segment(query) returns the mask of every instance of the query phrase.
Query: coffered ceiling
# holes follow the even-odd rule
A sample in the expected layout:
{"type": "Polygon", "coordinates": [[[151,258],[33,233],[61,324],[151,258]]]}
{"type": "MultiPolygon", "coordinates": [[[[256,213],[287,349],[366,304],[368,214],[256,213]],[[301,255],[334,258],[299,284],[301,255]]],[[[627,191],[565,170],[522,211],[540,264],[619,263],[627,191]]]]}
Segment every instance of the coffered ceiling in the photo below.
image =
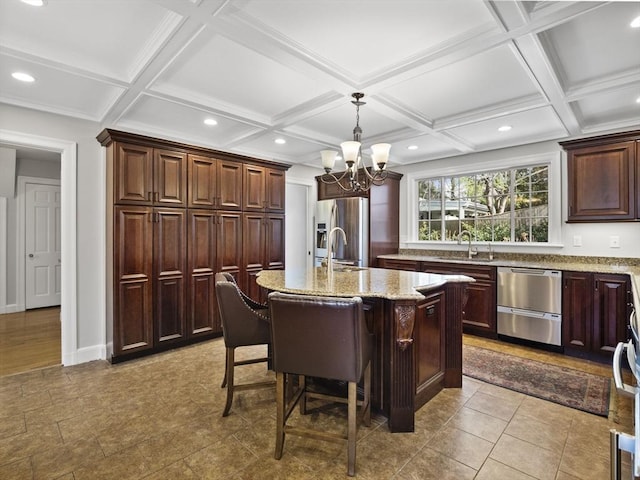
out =
{"type": "Polygon", "coordinates": [[[0,0],[0,102],[99,122],[103,126],[294,164],[319,165],[319,151],[351,139],[356,116],[350,93],[364,91],[366,104],[360,112],[364,146],[380,142],[392,143],[390,166],[398,165],[534,142],[640,128],[640,29],[629,25],[640,13],[640,2],[567,2],[440,0],[48,0],[43,7],[32,7],[18,0],[0,0]],[[10,75],[17,70],[31,74],[36,81],[20,84],[10,75]],[[204,125],[206,118],[214,118],[218,125],[204,125]],[[497,129],[506,124],[512,129],[503,133],[497,129]]]}

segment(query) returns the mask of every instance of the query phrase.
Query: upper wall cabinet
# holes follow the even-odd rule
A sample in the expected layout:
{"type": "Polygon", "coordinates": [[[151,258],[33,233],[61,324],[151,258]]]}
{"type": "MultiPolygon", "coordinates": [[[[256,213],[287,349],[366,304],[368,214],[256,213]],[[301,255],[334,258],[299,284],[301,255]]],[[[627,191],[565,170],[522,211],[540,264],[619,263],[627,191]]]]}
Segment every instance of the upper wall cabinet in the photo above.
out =
{"type": "Polygon", "coordinates": [[[243,210],[266,211],[284,211],[285,207],[285,174],[283,170],[248,164],[244,164],[244,195],[243,210]]]}
{"type": "Polygon", "coordinates": [[[189,167],[189,208],[212,208],[230,210],[240,210],[242,206],[242,181],[243,169],[241,163],[221,160],[206,156],[190,154],[188,163],[189,167]]]}
{"type": "Polygon", "coordinates": [[[159,205],[182,207],[186,207],[186,193],[187,167],[186,154],[181,152],[162,149],[157,149],[126,143],[119,143],[116,148],[115,157],[114,202],[120,204],[159,205]]]}
{"type": "Polygon", "coordinates": [[[567,152],[568,186],[568,201],[569,205],[568,222],[594,222],[631,221],[640,219],[640,131],[629,132],[569,141],[559,143],[567,152]]]}

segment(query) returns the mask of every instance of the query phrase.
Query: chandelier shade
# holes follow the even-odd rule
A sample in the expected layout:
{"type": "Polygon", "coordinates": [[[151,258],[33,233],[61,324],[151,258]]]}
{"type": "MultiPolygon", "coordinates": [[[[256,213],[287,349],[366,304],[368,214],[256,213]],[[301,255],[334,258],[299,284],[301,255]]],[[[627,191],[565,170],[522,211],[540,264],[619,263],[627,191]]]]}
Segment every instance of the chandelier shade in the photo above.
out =
{"type": "Polygon", "coordinates": [[[391,144],[381,143],[371,145],[371,166],[366,166],[362,153],[362,144],[361,140],[362,130],[359,125],[359,108],[366,103],[360,100],[364,97],[363,93],[356,92],[351,95],[355,100],[351,101],[356,107],[356,125],[353,130],[353,140],[342,142],[340,145],[346,169],[338,176],[331,173],[334,168],[338,152],[334,150],[321,150],[321,157],[322,166],[326,173],[319,178],[325,184],[337,184],[342,190],[356,193],[369,190],[373,186],[383,184],[387,176],[386,166],[388,162],[391,144]]]}

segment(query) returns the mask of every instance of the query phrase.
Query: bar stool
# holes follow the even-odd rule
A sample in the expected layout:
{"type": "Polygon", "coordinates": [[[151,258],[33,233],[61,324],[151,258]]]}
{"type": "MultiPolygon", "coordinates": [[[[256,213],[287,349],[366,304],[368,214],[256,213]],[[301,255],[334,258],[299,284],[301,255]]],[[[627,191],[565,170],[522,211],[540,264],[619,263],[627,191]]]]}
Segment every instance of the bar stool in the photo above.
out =
{"type": "Polygon", "coordinates": [[[276,387],[277,421],[275,458],[280,460],[283,452],[285,433],[342,443],[346,440],[348,456],[348,476],[355,476],[357,426],[362,421],[370,427],[371,358],[373,343],[373,338],[366,328],[362,299],[358,297],[350,298],[323,297],[285,294],[274,292],[269,295],[273,356],[273,367],[276,373],[276,387]],[[312,398],[347,404],[347,435],[290,426],[287,421],[296,404],[300,404],[301,414],[306,414],[307,400],[312,398]],[[348,382],[348,398],[311,391],[305,377],[314,377],[348,382]],[[297,390],[289,396],[290,378],[291,374],[300,376],[297,390]],[[364,392],[360,400],[357,394],[357,383],[364,378],[364,392]]]}
{"type": "Polygon", "coordinates": [[[271,340],[268,310],[266,306],[253,301],[240,290],[233,276],[227,273],[216,273],[215,280],[216,296],[221,319],[226,352],[225,373],[221,388],[227,387],[226,403],[222,416],[227,416],[232,405],[234,392],[245,390],[275,386],[275,381],[267,381],[239,384],[234,383],[234,367],[239,366],[265,362],[269,362],[269,356],[238,361],[235,360],[235,349],[239,347],[266,344],[270,350],[271,340]]]}

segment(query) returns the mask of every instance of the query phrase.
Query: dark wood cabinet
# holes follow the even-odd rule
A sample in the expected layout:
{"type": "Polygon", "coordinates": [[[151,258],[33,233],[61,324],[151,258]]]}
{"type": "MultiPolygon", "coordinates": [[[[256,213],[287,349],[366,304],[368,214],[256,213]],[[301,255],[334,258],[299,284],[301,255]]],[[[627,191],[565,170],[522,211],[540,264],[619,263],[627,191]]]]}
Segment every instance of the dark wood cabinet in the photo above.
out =
{"type": "Polygon", "coordinates": [[[171,208],[155,208],[153,213],[154,237],[153,247],[154,269],[154,287],[155,307],[153,312],[155,323],[154,328],[156,345],[182,340],[186,335],[186,273],[187,259],[184,253],[187,249],[187,213],[185,209],[171,208]]]}
{"type": "Polygon", "coordinates": [[[496,283],[497,271],[495,267],[483,265],[459,264],[446,262],[423,262],[420,270],[428,273],[451,274],[465,275],[474,278],[475,282],[469,283],[466,290],[467,300],[462,313],[464,332],[493,338],[497,338],[497,287],[496,283]]]}
{"type": "Polygon", "coordinates": [[[247,295],[256,301],[264,303],[266,300],[267,292],[256,283],[257,274],[264,269],[284,269],[285,243],[285,218],[283,214],[250,212],[243,215],[243,256],[245,276],[243,282],[247,295]]]}
{"type": "Polygon", "coordinates": [[[152,298],[153,270],[153,255],[151,247],[153,243],[153,225],[152,218],[153,212],[151,207],[131,206],[115,206],[113,228],[113,242],[119,245],[126,245],[126,248],[114,248],[113,253],[113,290],[108,291],[113,300],[108,309],[117,320],[112,324],[113,332],[112,342],[114,355],[144,351],[154,347],[153,330],[153,302],[152,298]]]}
{"type": "MultiPolygon", "coordinates": [[[[242,226],[242,212],[217,212],[217,271],[233,274],[237,278],[242,268],[242,238],[243,233],[242,226]]],[[[239,287],[244,288],[244,286],[241,282],[239,287]]]]}
{"type": "Polygon", "coordinates": [[[187,336],[191,337],[202,336],[210,333],[222,331],[218,316],[215,292],[216,254],[216,213],[210,210],[198,209],[189,209],[188,214],[188,231],[187,235],[188,243],[187,249],[189,282],[187,290],[189,295],[187,302],[187,336]]]}
{"type": "Polygon", "coordinates": [[[441,374],[445,369],[445,328],[446,310],[443,292],[427,295],[424,301],[418,304],[416,310],[414,332],[414,344],[416,399],[416,404],[421,404],[433,396],[434,383],[441,381],[441,374]]]}
{"type": "MultiPolygon", "coordinates": [[[[256,287],[255,276],[262,268],[284,268],[284,202],[286,165],[114,130],[106,129],[97,138],[106,149],[107,173],[107,354],[113,363],[222,334],[216,302],[214,279],[216,272],[231,272],[243,289],[256,287]],[[247,213],[257,213],[260,217],[257,224],[249,222],[243,229],[243,209],[248,204],[247,213]],[[245,181],[252,194],[245,197],[245,181]],[[243,239],[248,243],[243,258],[243,239]],[[255,254],[260,256],[255,264],[255,254]]],[[[264,292],[254,290],[256,297],[264,296],[264,292]]]]}
{"type": "Polygon", "coordinates": [[[117,143],[115,155],[114,201],[119,204],[160,205],[179,207],[186,207],[187,157],[183,152],[151,148],[128,143],[117,143]]]}
{"type": "Polygon", "coordinates": [[[356,196],[353,192],[345,192],[336,184],[326,184],[322,181],[320,175],[316,177],[318,192],[318,200],[323,200],[350,197],[354,196],[368,198],[369,210],[368,214],[369,222],[368,230],[369,234],[369,266],[378,267],[378,256],[388,254],[394,254],[398,252],[399,244],[399,198],[401,174],[389,171],[385,182],[381,185],[374,186],[366,192],[361,192],[356,196]]]}
{"type": "Polygon", "coordinates": [[[189,155],[189,208],[206,208],[232,210],[240,210],[242,206],[242,165],[235,162],[225,161],[201,155],[189,155]]]}
{"type": "Polygon", "coordinates": [[[627,275],[566,271],[563,272],[562,335],[565,353],[580,356],[589,356],[593,354],[607,358],[611,357],[618,342],[627,340],[626,326],[628,321],[630,296],[630,281],[627,275]]]}
{"type": "Polygon", "coordinates": [[[569,141],[559,143],[567,152],[568,192],[568,222],[630,221],[640,219],[640,131],[635,131],[569,141]]]}
{"type": "Polygon", "coordinates": [[[244,190],[244,194],[243,209],[249,211],[253,210],[258,211],[278,211],[283,212],[285,208],[285,173],[281,170],[249,164],[245,164],[243,176],[244,182],[243,186],[244,190]]]}
{"type": "Polygon", "coordinates": [[[396,270],[415,271],[420,271],[421,262],[416,260],[409,260],[391,259],[383,258],[378,260],[378,265],[380,268],[384,268],[396,270]]]}
{"type": "Polygon", "coordinates": [[[419,271],[427,273],[446,274],[457,274],[464,275],[474,278],[475,282],[469,283],[466,289],[467,299],[462,313],[463,319],[463,327],[465,332],[492,338],[497,338],[497,297],[497,287],[496,283],[497,271],[495,267],[483,265],[464,264],[451,262],[437,262],[397,259],[383,259],[378,260],[379,267],[400,270],[419,271]]]}

